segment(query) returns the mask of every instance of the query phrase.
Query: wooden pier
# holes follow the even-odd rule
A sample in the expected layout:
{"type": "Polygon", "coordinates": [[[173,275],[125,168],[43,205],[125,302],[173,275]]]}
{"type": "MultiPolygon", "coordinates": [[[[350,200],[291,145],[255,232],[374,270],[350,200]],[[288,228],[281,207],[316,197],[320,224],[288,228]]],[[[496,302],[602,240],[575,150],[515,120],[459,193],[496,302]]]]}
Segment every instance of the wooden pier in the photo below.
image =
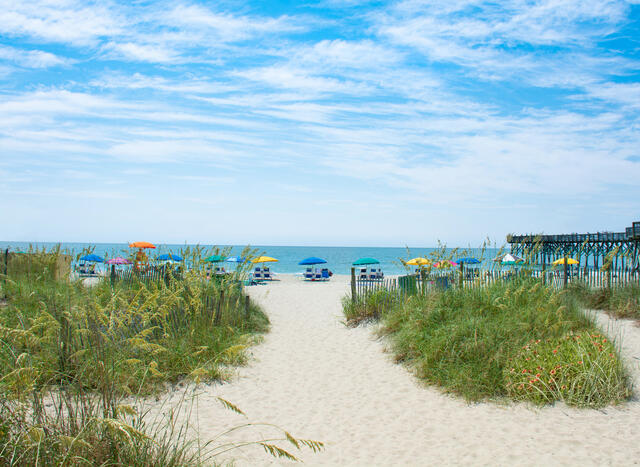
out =
{"type": "Polygon", "coordinates": [[[544,235],[507,235],[507,241],[510,245],[512,254],[527,258],[531,262],[543,265],[548,265],[558,258],[571,257],[580,261],[580,267],[597,269],[603,266],[614,271],[640,271],[639,257],[640,253],[640,222],[633,222],[631,227],[626,228],[625,232],[605,232],[580,234],[544,235]]]}

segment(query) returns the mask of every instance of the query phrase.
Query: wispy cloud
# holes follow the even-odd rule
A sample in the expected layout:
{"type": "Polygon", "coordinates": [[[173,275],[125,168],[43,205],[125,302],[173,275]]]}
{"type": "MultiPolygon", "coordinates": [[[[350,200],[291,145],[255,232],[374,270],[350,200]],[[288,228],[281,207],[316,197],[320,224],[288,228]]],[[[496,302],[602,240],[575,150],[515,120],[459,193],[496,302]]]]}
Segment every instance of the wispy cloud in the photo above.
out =
{"type": "MultiPolygon", "coordinates": [[[[638,8],[622,1],[515,0],[499,3],[475,0],[374,2],[346,0],[288,6],[233,2],[216,4],[194,1],[154,3],[43,1],[17,3],[0,0],[0,79],[0,165],[5,176],[0,191],[24,209],[19,190],[26,196],[65,198],[72,207],[79,197],[95,188],[94,204],[104,210],[112,203],[128,213],[124,198],[155,199],[164,206],[215,206],[240,233],[247,225],[240,211],[253,212],[270,232],[310,234],[299,226],[313,214],[338,229],[351,229],[343,237],[358,238],[358,222],[373,221],[383,209],[390,222],[378,234],[387,242],[405,215],[416,219],[409,234],[422,243],[425,231],[441,237],[461,235],[460,218],[466,218],[481,236],[519,227],[535,230],[595,216],[608,221],[618,199],[638,208],[640,165],[638,47],[630,27],[638,8]],[[509,223],[494,216],[512,209],[509,223]],[[563,200],[562,215],[553,213],[557,200],[563,200]],[[224,208],[231,198],[238,203],[232,212],[224,208]]],[[[186,214],[178,229],[201,229],[186,214]]]]}

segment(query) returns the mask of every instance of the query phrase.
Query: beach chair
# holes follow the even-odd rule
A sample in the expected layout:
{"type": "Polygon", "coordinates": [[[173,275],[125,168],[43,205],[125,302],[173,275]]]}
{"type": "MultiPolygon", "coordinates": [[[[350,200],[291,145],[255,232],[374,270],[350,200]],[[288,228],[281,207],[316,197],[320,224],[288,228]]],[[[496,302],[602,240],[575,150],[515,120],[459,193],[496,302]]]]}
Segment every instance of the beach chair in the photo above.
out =
{"type": "Polygon", "coordinates": [[[273,280],[273,278],[270,271],[269,270],[265,268],[263,271],[262,275],[264,280],[269,280],[269,281],[273,280]]]}
{"type": "Polygon", "coordinates": [[[359,279],[362,280],[368,280],[369,278],[367,273],[367,269],[365,268],[364,268],[360,270],[359,279]]]}
{"type": "Polygon", "coordinates": [[[303,276],[304,280],[313,280],[314,278],[314,274],[311,268],[307,268],[303,276]]]}
{"type": "Polygon", "coordinates": [[[323,280],[328,281],[330,278],[329,271],[327,268],[323,268],[321,271],[321,280],[323,280]]]}
{"type": "Polygon", "coordinates": [[[372,268],[369,275],[369,279],[373,281],[375,281],[378,279],[378,275],[377,270],[372,268]]]}
{"type": "Polygon", "coordinates": [[[264,280],[264,278],[261,272],[255,271],[252,275],[254,280],[256,281],[260,281],[264,280]]]}
{"type": "Polygon", "coordinates": [[[384,276],[384,274],[382,270],[378,270],[377,273],[377,279],[379,280],[383,280],[384,276]]]}
{"type": "Polygon", "coordinates": [[[316,269],[314,272],[314,275],[313,280],[322,280],[322,275],[321,271],[320,271],[316,269]]]}

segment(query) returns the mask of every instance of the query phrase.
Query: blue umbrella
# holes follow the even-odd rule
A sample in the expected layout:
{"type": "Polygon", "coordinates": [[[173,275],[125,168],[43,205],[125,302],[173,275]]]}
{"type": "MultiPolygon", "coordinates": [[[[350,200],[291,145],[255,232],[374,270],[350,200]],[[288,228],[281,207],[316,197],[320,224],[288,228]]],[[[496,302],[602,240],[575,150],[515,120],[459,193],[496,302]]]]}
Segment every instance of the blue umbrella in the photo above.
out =
{"type": "Polygon", "coordinates": [[[183,258],[178,255],[172,254],[164,254],[156,257],[157,260],[164,261],[172,260],[175,261],[183,261],[183,258]]]}
{"type": "Polygon", "coordinates": [[[457,263],[462,264],[480,264],[480,262],[478,259],[470,257],[466,257],[468,258],[462,258],[457,260],[457,263]]]}
{"type": "Polygon", "coordinates": [[[232,256],[228,258],[225,260],[228,262],[244,263],[245,262],[245,258],[240,256],[232,256]]]}
{"type": "Polygon", "coordinates": [[[315,257],[310,257],[304,259],[297,264],[302,265],[313,265],[326,263],[327,261],[323,259],[315,257]]]}
{"type": "Polygon", "coordinates": [[[93,254],[89,254],[80,258],[81,261],[98,262],[104,262],[104,259],[101,257],[97,255],[93,254]]]}

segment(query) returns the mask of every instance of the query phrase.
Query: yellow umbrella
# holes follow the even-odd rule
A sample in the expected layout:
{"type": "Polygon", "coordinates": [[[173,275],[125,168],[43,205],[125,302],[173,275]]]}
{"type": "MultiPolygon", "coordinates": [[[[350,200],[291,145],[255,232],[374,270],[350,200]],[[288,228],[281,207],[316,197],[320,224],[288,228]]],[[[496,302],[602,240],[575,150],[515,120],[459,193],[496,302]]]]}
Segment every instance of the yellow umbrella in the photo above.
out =
{"type": "Polygon", "coordinates": [[[278,262],[280,260],[271,257],[265,256],[261,256],[250,261],[255,264],[256,263],[274,262],[278,262]]]}
{"type": "MultiPolygon", "coordinates": [[[[567,264],[570,265],[576,265],[580,263],[576,260],[572,258],[566,258],[567,264]]],[[[565,258],[562,258],[557,260],[552,263],[554,265],[563,265],[565,260],[565,258]]]]}
{"type": "Polygon", "coordinates": [[[421,257],[417,257],[410,260],[405,263],[407,265],[418,266],[422,266],[431,264],[431,261],[425,258],[421,257]]]}

